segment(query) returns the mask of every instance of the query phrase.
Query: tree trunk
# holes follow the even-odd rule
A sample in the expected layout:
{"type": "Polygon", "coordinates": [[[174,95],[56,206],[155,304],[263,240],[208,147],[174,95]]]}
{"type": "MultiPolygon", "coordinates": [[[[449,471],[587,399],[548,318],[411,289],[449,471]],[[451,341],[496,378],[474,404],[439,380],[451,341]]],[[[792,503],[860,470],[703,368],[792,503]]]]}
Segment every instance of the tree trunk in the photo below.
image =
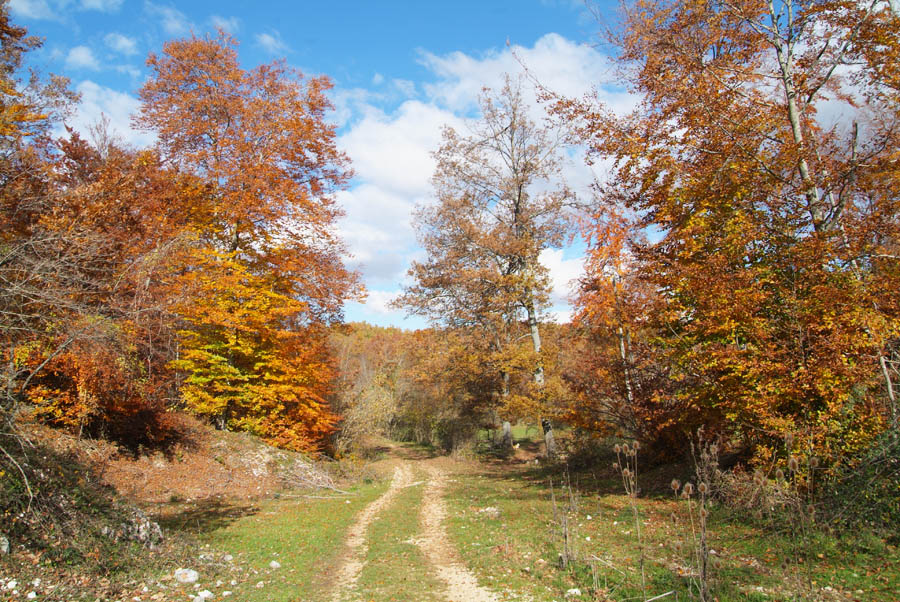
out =
{"type": "Polygon", "coordinates": [[[511,432],[511,425],[509,421],[503,421],[502,426],[502,433],[501,446],[505,449],[509,449],[513,447],[513,440],[511,432]]]}
{"type": "Polygon", "coordinates": [[[896,398],[890,373],[884,353],[882,353],[879,359],[887,389],[888,400],[890,405],[891,421],[891,425],[894,436],[896,439],[898,432],[898,418],[896,398]]]}
{"type": "MultiPolygon", "coordinates": [[[[541,340],[532,291],[530,288],[526,291],[526,301],[525,306],[528,318],[529,327],[533,344],[533,349],[538,358],[534,373],[534,381],[541,392],[543,398],[543,390],[545,382],[543,364],[540,358],[541,346],[541,340]]],[[[548,419],[540,418],[540,422],[543,430],[547,457],[552,460],[556,458],[558,452],[552,427],[552,425],[548,419]]],[[[541,399],[542,404],[547,400],[541,399]]]]}
{"type": "Polygon", "coordinates": [[[798,157],[798,162],[797,166],[807,201],[807,206],[815,230],[820,231],[825,227],[826,215],[817,186],[810,171],[809,165],[805,157],[805,143],[802,128],[800,111],[797,101],[792,69],[793,50],[788,42],[781,43],[774,43],[781,74],[781,80],[787,103],[788,117],[791,128],[793,141],[797,147],[798,157]]]}
{"type": "Polygon", "coordinates": [[[547,451],[547,457],[552,460],[557,458],[558,453],[558,449],[556,444],[552,425],[549,419],[541,419],[541,426],[543,430],[545,444],[547,451]]]}

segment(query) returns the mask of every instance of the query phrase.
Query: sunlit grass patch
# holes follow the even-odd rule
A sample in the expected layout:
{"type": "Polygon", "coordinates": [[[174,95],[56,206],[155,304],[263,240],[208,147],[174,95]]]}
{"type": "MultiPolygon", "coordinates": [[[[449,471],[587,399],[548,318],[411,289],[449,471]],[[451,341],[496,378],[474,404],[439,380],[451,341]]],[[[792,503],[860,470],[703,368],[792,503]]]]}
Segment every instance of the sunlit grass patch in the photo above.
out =
{"type": "MultiPolygon", "coordinates": [[[[642,599],[640,571],[641,550],[636,537],[635,518],[626,495],[581,492],[571,499],[555,480],[552,492],[548,481],[523,479],[521,474],[507,470],[458,475],[448,488],[449,532],[464,559],[483,582],[498,590],[507,589],[529,595],[536,602],[566,599],[605,600],[642,599]],[[564,551],[566,530],[568,534],[568,565],[561,569],[560,556],[564,551]],[[479,510],[492,506],[501,510],[498,520],[479,510]],[[581,595],[570,593],[577,588],[581,595]]],[[[900,600],[900,555],[895,547],[862,535],[840,538],[818,533],[810,548],[816,552],[804,556],[788,534],[774,533],[717,505],[711,510],[713,595],[721,601],[797,599],[831,600],[900,600]],[[811,579],[806,579],[805,563],[809,561],[811,579]]],[[[691,558],[691,528],[685,502],[665,497],[640,497],[636,505],[643,535],[646,598],[675,590],[685,600],[695,565],[691,558]]]]}
{"type": "Polygon", "coordinates": [[[232,554],[241,574],[236,585],[229,583],[235,576],[224,573],[212,579],[225,582],[214,590],[218,598],[223,590],[233,591],[232,600],[268,602],[307,600],[319,600],[330,585],[326,573],[341,552],[347,529],[361,510],[385,491],[387,482],[364,484],[351,488],[349,496],[320,495],[329,499],[295,497],[270,500],[261,503],[256,513],[245,516],[203,535],[202,539],[220,553],[232,554]],[[281,566],[274,569],[269,565],[274,560],[281,566]]]}

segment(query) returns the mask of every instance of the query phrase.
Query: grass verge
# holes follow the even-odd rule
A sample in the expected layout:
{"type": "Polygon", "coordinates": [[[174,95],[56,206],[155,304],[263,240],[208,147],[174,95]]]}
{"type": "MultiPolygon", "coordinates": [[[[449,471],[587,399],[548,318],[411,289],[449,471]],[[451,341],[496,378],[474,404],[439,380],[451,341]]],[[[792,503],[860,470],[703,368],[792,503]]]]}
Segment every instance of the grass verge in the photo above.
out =
{"type": "Polygon", "coordinates": [[[210,589],[219,600],[223,591],[232,591],[232,599],[249,602],[308,601],[321,600],[322,593],[329,586],[327,572],[341,550],[345,532],[358,512],[385,491],[387,482],[361,484],[350,489],[351,496],[325,499],[293,497],[268,500],[260,503],[253,513],[244,513],[233,521],[211,525],[210,530],[202,530],[196,535],[216,556],[219,561],[207,575],[201,575],[200,588],[183,588],[185,594],[200,589],[210,589]],[[224,560],[225,553],[233,557],[229,563],[224,560]],[[271,566],[273,561],[279,564],[278,569],[271,566]]]}
{"type": "MultiPolygon", "coordinates": [[[[493,589],[507,589],[529,595],[536,602],[556,600],[643,600],[639,567],[640,550],[635,533],[635,523],[628,497],[603,488],[614,481],[600,477],[600,491],[567,493],[559,488],[559,474],[551,493],[548,474],[497,466],[475,473],[458,475],[446,493],[451,512],[448,531],[466,563],[493,589]],[[561,568],[558,556],[565,548],[565,524],[568,528],[569,564],[561,568]],[[499,519],[479,510],[492,506],[501,510],[499,519]]],[[[713,594],[719,601],[740,600],[756,601],[794,599],[823,600],[900,600],[900,555],[895,547],[863,534],[837,538],[817,533],[804,554],[787,534],[774,533],[720,507],[712,509],[713,594]]],[[[690,529],[685,504],[666,497],[637,499],[642,531],[646,572],[647,598],[674,590],[686,600],[692,572],[689,555],[690,529]]]]}

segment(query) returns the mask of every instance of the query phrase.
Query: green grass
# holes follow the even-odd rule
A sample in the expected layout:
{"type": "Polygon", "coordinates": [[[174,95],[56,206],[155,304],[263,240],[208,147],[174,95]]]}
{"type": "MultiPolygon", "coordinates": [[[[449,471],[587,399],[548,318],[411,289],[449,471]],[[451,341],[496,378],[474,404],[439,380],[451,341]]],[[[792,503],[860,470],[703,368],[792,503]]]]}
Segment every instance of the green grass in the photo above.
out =
{"type": "MultiPolygon", "coordinates": [[[[357,585],[360,600],[389,601],[421,601],[440,599],[433,592],[440,591],[442,586],[429,571],[426,560],[414,539],[420,535],[420,510],[423,494],[423,485],[417,485],[403,490],[370,527],[367,539],[369,543],[365,565],[357,585]]],[[[416,474],[416,481],[422,476],[416,474]]]]}
{"type": "MultiPolygon", "coordinates": [[[[511,432],[514,442],[525,441],[530,441],[536,438],[540,439],[542,436],[540,425],[529,423],[516,423],[511,426],[511,432]]],[[[483,429],[478,431],[477,436],[478,441],[490,441],[493,437],[499,440],[502,431],[489,429],[483,429]]]]}
{"type": "MultiPolygon", "coordinates": [[[[447,501],[451,509],[449,533],[466,563],[494,590],[507,589],[530,595],[535,602],[559,601],[570,588],[579,588],[583,595],[566,599],[591,600],[593,581],[590,559],[593,555],[603,560],[593,562],[600,588],[596,599],[641,599],[638,545],[629,497],[607,492],[577,495],[577,510],[567,512],[568,500],[556,485],[557,522],[547,480],[507,469],[459,476],[449,489],[447,501]],[[575,560],[564,570],[557,567],[558,554],[563,550],[561,522],[564,513],[568,519],[571,548],[575,560]],[[477,510],[491,505],[501,509],[501,519],[491,519],[477,510]]],[[[837,538],[819,534],[812,540],[803,562],[810,562],[813,586],[807,589],[805,564],[796,564],[797,545],[787,534],[774,534],[719,507],[711,513],[712,534],[711,547],[716,550],[713,591],[719,600],[829,599],[900,600],[900,553],[880,540],[859,535],[837,538]]],[[[663,497],[637,500],[643,533],[648,597],[676,589],[683,598],[687,593],[687,580],[677,574],[691,563],[674,545],[675,540],[691,541],[684,503],[663,497]],[[672,513],[679,517],[679,524],[673,523],[672,513]]]]}
{"type": "MultiPolygon", "coordinates": [[[[207,564],[207,570],[201,570],[200,589],[210,589],[220,600],[222,591],[233,591],[231,599],[249,602],[265,602],[319,600],[330,585],[326,569],[333,566],[342,546],[346,531],[359,511],[385,491],[387,482],[364,484],[351,488],[352,496],[329,499],[287,498],[266,500],[248,512],[236,510],[230,518],[211,523],[206,519],[197,521],[201,543],[209,548],[214,561],[207,564]],[[231,563],[222,561],[222,556],[227,553],[235,557],[231,563]],[[268,565],[274,560],[282,565],[274,570],[268,565]]],[[[195,592],[194,588],[174,586],[174,592],[184,593],[195,592]]],[[[193,524],[189,519],[183,528],[189,528],[193,524]]],[[[181,519],[170,518],[170,523],[181,519]]]]}

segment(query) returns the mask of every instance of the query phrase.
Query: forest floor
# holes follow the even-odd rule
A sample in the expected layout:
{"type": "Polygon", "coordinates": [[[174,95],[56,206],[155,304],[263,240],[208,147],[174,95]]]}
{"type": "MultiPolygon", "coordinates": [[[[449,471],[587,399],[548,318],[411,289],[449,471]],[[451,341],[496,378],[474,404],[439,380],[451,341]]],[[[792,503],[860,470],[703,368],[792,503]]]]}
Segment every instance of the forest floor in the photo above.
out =
{"type": "MultiPolygon", "coordinates": [[[[187,601],[205,599],[256,602],[524,601],[550,602],[696,599],[696,564],[691,552],[692,532],[686,504],[664,493],[669,479],[685,467],[660,467],[639,475],[645,492],[635,503],[623,493],[610,458],[600,458],[581,469],[542,464],[538,439],[520,430],[517,448],[511,456],[456,460],[417,445],[380,441],[368,453],[374,460],[354,478],[331,489],[282,489],[257,497],[185,499],[152,495],[141,506],[162,524],[170,542],[189,542],[174,553],[119,576],[115,596],[84,584],[84,596],[30,586],[34,579],[51,580],[35,559],[33,570],[17,575],[18,589],[6,589],[9,578],[0,562],[0,600],[20,600],[32,589],[39,600],[187,601]],[[193,568],[200,574],[196,583],[181,584],[174,577],[175,568],[193,568]]],[[[900,554],[895,546],[867,534],[797,536],[719,507],[710,509],[711,587],[716,600],[900,600],[900,554]]]]}

